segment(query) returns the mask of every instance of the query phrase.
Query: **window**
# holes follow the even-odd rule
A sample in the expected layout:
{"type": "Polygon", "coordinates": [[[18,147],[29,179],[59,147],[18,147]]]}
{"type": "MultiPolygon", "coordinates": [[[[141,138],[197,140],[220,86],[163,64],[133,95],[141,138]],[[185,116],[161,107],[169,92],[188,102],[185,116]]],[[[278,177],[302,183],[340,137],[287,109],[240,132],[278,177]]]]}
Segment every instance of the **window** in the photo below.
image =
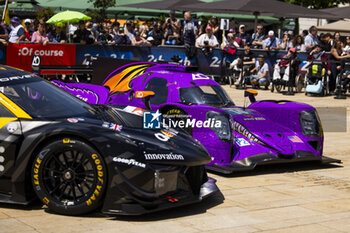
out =
{"type": "Polygon", "coordinates": [[[155,94],[155,96],[151,97],[150,102],[150,104],[155,105],[159,105],[164,103],[167,101],[168,93],[167,80],[163,78],[159,78],[153,77],[155,78],[151,78],[146,85],[145,90],[146,91],[153,91],[155,94]]]}

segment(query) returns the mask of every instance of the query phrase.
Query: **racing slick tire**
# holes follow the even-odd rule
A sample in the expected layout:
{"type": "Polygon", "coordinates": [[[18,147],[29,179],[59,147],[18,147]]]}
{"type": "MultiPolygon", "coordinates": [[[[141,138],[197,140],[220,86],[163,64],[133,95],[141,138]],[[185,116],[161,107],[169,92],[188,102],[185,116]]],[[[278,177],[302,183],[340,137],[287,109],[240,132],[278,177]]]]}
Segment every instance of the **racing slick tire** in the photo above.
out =
{"type": "Polygon", "coordinates": [[[34,159],[31,171],[31,179],[34,190],[40,200],[51,210],[57,213],[67,215],[79,215],[91,212],[101,206],[106,188],[107,184],[107,168],[103,159],[97,151],[86,143],[74,138],[64,138],[50,142],[42,147],[34,159]]]}

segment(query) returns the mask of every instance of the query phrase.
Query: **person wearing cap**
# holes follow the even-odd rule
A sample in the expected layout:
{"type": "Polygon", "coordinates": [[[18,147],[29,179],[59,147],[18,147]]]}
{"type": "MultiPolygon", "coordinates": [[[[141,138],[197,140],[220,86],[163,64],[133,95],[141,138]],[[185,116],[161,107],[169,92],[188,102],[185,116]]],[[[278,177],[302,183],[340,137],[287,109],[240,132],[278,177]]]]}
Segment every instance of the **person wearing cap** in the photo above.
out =
{"type": "Polygon", "coordinates": [[[207,25],[206,29],[206,33],[205,33],[198,37],[196,41],[196,45],[197,47],[201,47],[205,55],[209,55],[213,52],[213,48],[218,47],[218,43],[217,39],[213,33],[213,30],[211,26],[209,25],[207,25]]]}
{"type": "Polygon", "coordinates": [[[148,41],[154,46],[164,45],[165,43],[164,33],[161,29],[160,23],[156,21],[153,24],[153,28],[150,32],[148,37],[147,40],[148,41]]]}
{"type": "Polygon", "coordinates": [[[29,19],[25,19],[24,22],[25,28],[24,26],[25,32],[25,41],[31,41],[32,34],[34,33],[34,29],[32,27],[32,21],[29,19]]]}
{"type": "Polygon", "coordinates": [[[164,31],[164,37],[166,42],[164,43],[168,44],[172,44],[174,45],[179,43],[181,28],[181,24],[180,20],[175,17],[175,11],[173,10],[171,10],[169,16],[170,17],[166,19],[162,26],[162,30],[164,31]]]}
{"type": "Polygon", "coordinates": [[[251,39],[250,33],[249,35],[246,31],[245,25],[241,24],[239,27],[239,34],[238,32],[237,37],[241,38],[242,39],[244,44],[248,42],[251,43],[252,37],[251,39]]]}
{"type": "Polygon", "coordinates": [[[48,34],[49,41],[53,43],[59,43],[63,44],[67,42],[67,37],[65,32],[65,28],[66,28],[64,24],[60,22],[56,24],[55,30],[51,30],[48,34]]]}
{"type": "Polygon", "coordinates": [[[78,29],[74,32],[73,38],[73,42],[75,43],[79,43],[84,45],[87,44],[94,44],[94,38],[91,32],[87,30],[85,26],[85,23],[82,19],[80,22],[79,20],[79,25],[78,29]]]}
{"type": "Polygon", "coordinates": [[[256,31],[257,32],[253,33],[252,38],[252,48],[261,49],[262,49],[263,43],[265,36],[264,32],[263,31],[263,27],[260,23],[259,25],[257,25],[256,31]]]}
{"type": "Polygon", "coordinates": [[[281,55],[281,59],[276,62],[278,63],[275,64],[273,76],[274,76],[273,80],[283,78],[284,75],[288,67],[290,67],[289,74],[289,80],[290,78],[294,79],[299,66],[299,63],[295,48],[289,48],[287,54],[285,54],[281,55]]]}
{"type": "Polygon", "coordinates": [[[19,41],[24,41],[25,37],[25,31],[23,27],[19,18],[15,16],[16,17],[11,18],[10,22],[13,27],[13,28],[10,33],[9,38],[9,42],[11,43],[15,43],[19,44],[21,42],[19,41]]]}
{"type": "Polygon", "coordinates": [[[270,30],[268,33],[268,37],[264,40],[263,45],[263,49],[265,49],[267,51],[275,50],[279,50],[280,48],[280,44],[278,38],[275,37],[274,32],[275,31],[270,30]]]}
{"type": "Polygon", "coordinates": [[[265,89],[267,89],[268,85],[268,78],[270,77],[269,73],[269,69],[268,64],[264,61],[264,57],[263,55],[259,55],[258,57],[258,61],[255,64],[255,68],[251,70],[251,72],[250,81],[253,86],[253,88],[260,88],[260,86],[265,86],[265,89]],[[254,74],[255,72],[255,76],[254,74]]]}
{"type": "Polygon", "coordinates": [[[124,27],[120,27],[117,34],[114,37],[114,42],[111,44],[120,45],[131,45],[132,43],[129,37],[125,34],[124,29],[124,27]]]}
{"type": "Polygon", "coordinates": [[[114,36],[111,32],[113,29],[106,26],[101,33],[100,32],[97,39],[97,43],[101,45],[111,45],[115,44],[114,36]]]}
{"type": "Polygon", "coordinates": [[[191,15],[192,14],[188,11],[184,13],[184,20],[182,24],[183,34],[183,38],[185,46],[194,46],[196,42],[196,38],[198,37],[199,27],[198,21],[194,19],[192,19],[191,15]]]}
{"type": "Polygon", "coordinates": [[[133,24],[131,20],[127,20],[124,26],[124,31],[125,35],[127,35],[132,43],[133,43],[135,38],[133,28],[133,24]]]}
{"type": "Polygon", "coordinates": [[[136,30],[135,31],[135,41],[133,45],[138,46],[152,46],[151,42],[147,41],[146,39],[142,37],[140,31],[136,30]]]}
{"type": "Polygon", "coordinates": [[[309,34],[305,37],[304,42],[305,40],[305,45],[306,51],[310,52],[314,47],[317,44],[319,44],[319,41],[317,35],[318,30],[317,29],[315,26],[311,26],[309,29],[309,34]]]}
{"type": "Polygon", "coordinates": [[[38,30],[33,33],[31,40],[31,42],[38,43],[45,45],[49,43],[49,38],[47,37],[46,30],[46,24],[39,23],[38,30]]]}

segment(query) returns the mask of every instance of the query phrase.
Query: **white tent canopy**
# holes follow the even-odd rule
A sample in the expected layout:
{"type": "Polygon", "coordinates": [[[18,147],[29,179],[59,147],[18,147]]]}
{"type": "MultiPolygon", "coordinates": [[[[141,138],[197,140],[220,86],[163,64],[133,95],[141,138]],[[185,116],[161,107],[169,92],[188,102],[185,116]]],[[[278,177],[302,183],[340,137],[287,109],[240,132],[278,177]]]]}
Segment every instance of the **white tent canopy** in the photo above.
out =
{"type": "Polygon", "coordinates": [[[336,32],[340,32],[342,36],[350,36],[350,20],[342,20],[338,21],[331,23],[318,27],[318,30],[321,32],[325,33],[329,32],[332,33],[336,32]]]}

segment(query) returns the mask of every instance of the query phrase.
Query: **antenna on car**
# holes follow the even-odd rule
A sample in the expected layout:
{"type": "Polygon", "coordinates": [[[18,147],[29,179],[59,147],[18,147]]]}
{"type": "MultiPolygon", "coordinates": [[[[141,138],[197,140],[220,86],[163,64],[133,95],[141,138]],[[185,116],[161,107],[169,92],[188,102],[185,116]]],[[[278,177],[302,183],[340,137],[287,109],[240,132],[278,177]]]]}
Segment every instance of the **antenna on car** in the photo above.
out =
{"type": "Polygon", "coordinates": [[[243,108],[246,109],[246,97],[249,97],[250,102],[252,103],[256,102],[256,100],[255,96],[257,96],[258,92],[259,91],[248,89],[244,91],[244,104],[243,108]]]}

